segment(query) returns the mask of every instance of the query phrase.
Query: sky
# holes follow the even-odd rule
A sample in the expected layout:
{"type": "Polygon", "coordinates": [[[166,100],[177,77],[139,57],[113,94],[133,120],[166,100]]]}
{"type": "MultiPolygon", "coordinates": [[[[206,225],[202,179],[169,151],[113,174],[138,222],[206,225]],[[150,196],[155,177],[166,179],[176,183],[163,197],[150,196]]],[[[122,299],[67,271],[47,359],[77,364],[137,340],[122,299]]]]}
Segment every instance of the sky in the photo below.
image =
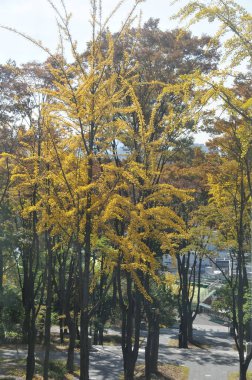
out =
{"type": "MultiPolygon", "coordinates": [[[[0,0],[0,24],[14,28],[41,41],[54,52],[57,46],[58,40],[58,36],[55,13],[49,4],[47,0],[0,0]]],[[[42,52],[39,48],[32,45],[32,43],[11,32],[0,29],[0,64],[5,62],[9,59],[16,60],[17,63],[22,63],[34,60],[42,61],[47,58],[46,53],[42,52]]],[[[91,35],[91,27],[89,22],[90,14],[90,4],[89,0],[65,0],[68,11],[72,13],[71,28],[73,36],[78,42],[80,52],[84,49],[87,42],[91,35]]],[[[181,6],[186,3],[186,0],[181,0],[175,5],[170,5],[171,0],[146,0],[138,8],[142,13],[142,20],[145,21],[151,17],[160,19],[160,27],[163,29],[172,29],[178,26],[177,22],[170,20],[170,16],[174,15],[181,6]]],[[[109,26],[112,31],[118,30],[133,4],[135,0],[125,0],[123,5],[111,20],[109,26]]],[[[203,22],[198,25],[193,27],[193,34],[211,33],[214,27],[211,23],[203,22]]],[[[107,17],[118,2],[118,0],[103,0],[103,20],[107,17]]],[[[237,2],[252,12],[252,0],[239,0],[237,2]]],[[[60,9],[60,0],[54,0],[54,2],[60,9]]]]}
{"type": "MultiPolygon", "coordinates": [[[[0,25],[11,27],[32,37],[37,40],[39,40],[54,53],[58,44],[58,33],[55,13],[47,0],[0,0],[0,25]]],[[[31,61],[43,61],[47,59],[47,54],[27,40],[12,32],[0,29],[0,64],[6,63],[9,59],[14,60],[19,64],[31,61]]],[[[65,0],[67,10],[72,13],[71,24],[71,30],[73,38],[78,41],[78,49],[80,53],[86,48],[86,42],[91,38],[90,11],[90,0],[65,0]]],[[[180,26],[177,21],[171,21],[170,17],[176,13],[180,7],[186,4],[188,0],[181,0],[175,5],[171,5],[171,0],[145,0],[138,8],[137,15],[141,9],[142,15],[141,17],[142,23],[151,17],[160,19],[160,26],[162,30],[172,29],[180,26]]],[[[109,27],[113,32],[119,30],[122,24],[134,4],[134,0],[125,0],[123,4],[110,21],[109,27]]],[[[214,32],[216,25],[206,22],[202,22],[191,28],[194,35],[211,34],[214,32]]],[[[103,21],[108,16],[115,7],[119,0],[103,0],[103,21]]],[[[252,0],[237,0],[238,3],[252,13],[252,0]]],[[[197,142],[203,142],[207,140],[207,136],[202,135],[197,142]]],[[[53,0],[55,4],[60,10],[60,0],[53,0]]]]}

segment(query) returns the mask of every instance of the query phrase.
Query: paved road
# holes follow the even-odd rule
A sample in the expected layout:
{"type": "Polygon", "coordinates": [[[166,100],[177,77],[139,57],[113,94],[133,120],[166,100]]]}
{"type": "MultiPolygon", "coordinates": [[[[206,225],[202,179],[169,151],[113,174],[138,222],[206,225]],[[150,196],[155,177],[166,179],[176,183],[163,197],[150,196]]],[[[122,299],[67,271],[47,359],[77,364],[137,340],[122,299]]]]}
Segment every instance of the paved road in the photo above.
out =
{"type": "MultiPolygon", "coordinates": [[[[159,361],[168,363],[189,366],[189,380],[202,380],[206,379],[215,380],[221,378],[221,380],[226,380],[228,373],[238,370],[238,355],[233,349],[233,339],[228,335],[228,326],[223,326],[213,321],[204,315],[197,317],[194,326],[194,336],[196,340],[204,344],[206,348],[202,349],[193,348],[188,350],[168,347],[169,338],[177,338],[178,329],[162,329],[160,337],[160,342],[159,361]]],[[[105,347],[96,346],[92,351],[90,357],[90,380],[116,380],[122,371],[123,366],[121,348],[118,346],[103,346],[105,347]]],[[[18,358],[26,357],[24,351],[9,350],[7,351],[0,350],[0,357],[12,357],[14,362],[18,358]]],[[[144,347],[140,347],[139,362],[144,361],[144,347]]],[[[63,358],[62,353],[54,353],[54,359],[63,358]]],[[[80,354],[76,354],[76,362],[78,363],[80,354]]]]}
{"type": "MultiPolygon", "coordinates": [[[[238,371],[239,364],[237,352],[233,349],[234,345],[234,341],[229,334],[228,326],[220,324],[213,320],[208,316],[203,314],[197,317],[194,324],[194,339],[204,345],[205,349],[181,349],[168,347],[168,343],[171,338],[177,338],[178,334],[178,329],[161,329],[160,340],[159,361],[188,366],[190,370],[189,375],[189,380],[215,380],[217,379],[226,380],[230,372],[238,371]]],[[[111,356],[118,369],[122,370],[122,355],[119,347],[107,347],[103,348],[103,353],[111,356]]],[[[117,369],[112,367],[112,374],[109,370],[102,378],[102,370],[99,374],[91,372],[92,380],[112,380],[116,379],[117,369]],[[100,375],[99,378],[95,376],[100,375]]],[[[139,359],[140,362],[144,360],[144,348],[140,348],[139,359]]],[[[92,357],[94,361],[99,357],[100,353],[93,353],[92,357]]],[[[110,359],[108,359],[107,366],[111,365],[110,359]]]]}

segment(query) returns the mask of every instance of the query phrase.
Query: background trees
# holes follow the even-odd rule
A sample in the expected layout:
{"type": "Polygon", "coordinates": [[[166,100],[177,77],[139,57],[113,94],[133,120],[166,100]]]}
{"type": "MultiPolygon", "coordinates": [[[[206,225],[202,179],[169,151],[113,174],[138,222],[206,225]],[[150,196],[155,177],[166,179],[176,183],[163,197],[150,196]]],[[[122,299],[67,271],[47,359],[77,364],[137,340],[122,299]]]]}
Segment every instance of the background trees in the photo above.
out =
{"type": "Polygon", "coordinates": [[[206,96],[203,101],[213,99],[221,102],[222,116],[214,120],[212,132],[219,137],[214,138],[211,146],[221,153],[216,155],[216,160],[209,178],[211,202],[215,209],[215,217],[218,222],[218,231],[223,233],[227,244],[230,248],[230,254],[236,268],[228,282],[232,291],[232,319],[235,331],[235,338],[240,360],[240,379],[245,379],[248,364],[251,360],[251,353],[247,352],[245,356],[244,347],[245,334],[246,328],[244,322],[244,310],[246,303],[246,295],[249,285],[247,274],[245,252],[249,250],[249,238],[251,231],[248,226],[250,218],[250,205],[249,200],[251,196],[250,190],[251,164],[251,140],[250,136],[251,122],[250,95],[247,91],[250,87],[249,73],[244,88],[242,84],[244,75],[239,74],[240,64],[251,66],[251,15],[235,2],[217,1],[212,4],[193,2],[189,2],[179,13],[180,19],[189,19],[190,24],[206,18],[211,22],[218,21],[219,29],[212,41],[214,43],[225,36],[222,46],[222,59],[224,67],[229,70],[220,70],[207,77],[201,77],[199,83],[206,96]],[[218,211],[221,207],[223,212],[218,211]]]}

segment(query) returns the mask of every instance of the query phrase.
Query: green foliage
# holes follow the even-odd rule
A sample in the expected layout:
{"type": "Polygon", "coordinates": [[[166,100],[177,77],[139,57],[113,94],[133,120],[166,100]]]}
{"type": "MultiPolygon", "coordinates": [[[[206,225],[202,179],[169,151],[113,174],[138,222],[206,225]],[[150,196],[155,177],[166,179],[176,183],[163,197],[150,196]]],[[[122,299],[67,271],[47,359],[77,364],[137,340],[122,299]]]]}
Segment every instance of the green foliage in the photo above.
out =
{"type": "Polygon", "coordinates": [[[251,287],[250,290],[246,292],[245,297],[246,303],[245,301],[244,310],[244,323],[246,324],[250,322],[252,317],[252,298],[251,287]]]}
{"type": "Polygon", "coordinates": [[[66,364],[64,361],[60,360],[56,360],[54,361],[50,361],[49,366],[49,377],[56,380],[60,380],[64,379],[64,376],[67,372],[66,364]]]}
{"type": "Polygon", "coordinates": [[[9,332],[18,333],[20,329],[20,324],[23,318],[23,311],[22,302],[19,289],[15,288],[17,287],[6,286],[4,289],[1,303],[3,308],[2,321],[5,331],[9,332]]]}
{"type": "Polygon", "coordinates": [[[5,332],[4,325],[1,321],[0,323],[0,343],[2,343],[3,342],[5,337],[5,332]]]}
{"type": "Polygon", "coordinates": [[[4,342],[6,343],[13,344],[20,343],[22,340],[23,336],[21,332],[22,331],[8,331],[6,332],[5,333],[5,337],[4,342]]]}
{"type": "Polygon", "coordinates": [[[175,323],[177,315],[177,303],[176,296],[172,293],[171,289],[167,286],[164,279],[159,285],[152,281],[150,288],[150,295],[153,300],[151,307],[159,310],[160,324],[166,326],[171,326],[175,323]]]}
{"type": "Polygon", "coordinates": [[[232,293],[229,285],[227,284],[216,290],[215,297],[216,297],[212,303],[212,307],[215,312],[220,312],[224,315],[229,319],[232,319],[232,293]]]}

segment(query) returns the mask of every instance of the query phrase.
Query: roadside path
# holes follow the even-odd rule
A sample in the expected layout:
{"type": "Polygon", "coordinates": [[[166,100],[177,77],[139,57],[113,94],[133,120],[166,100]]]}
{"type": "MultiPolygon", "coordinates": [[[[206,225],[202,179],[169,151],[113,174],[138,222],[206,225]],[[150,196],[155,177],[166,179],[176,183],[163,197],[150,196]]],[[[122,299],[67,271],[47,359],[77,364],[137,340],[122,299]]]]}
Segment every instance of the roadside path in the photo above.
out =
{"type": "MultiPolygon", "coordinates": [[[[189,380],[205,380],[203,379],[215,380],[219,379],[223,380],[227,379],[228,373],[238,371],[238,357],[237,352],[233,349],[234,343],[228,332],[228,327],[219,324],[212,320],[208,316],[202,315],[197,317],[194,326],[194,339],[202,344],[204,348],[180,349],[173,347],[169,347],[169,339],[177,339],[178,329],[161,329],[160,340],[159,361],[173,364],[182,365],[189,367],[189,380]]],[[[122,354],[120,346],[95,346],[90,354],[90,380],[116,380],[123,369],[123,365],[122,354]]],[[[26,354],[25,350],[20,350],[8,349],[6,350],[0,349],[0,358],[10,358],[14,363],[19,359],[25,358],[26,354]]],[[[62,359],[66,358],[66,353],[60,352],[52,352],[52,359],[62,359]]],[[[144,343],[139,352],[139,363],[144,361],[144,343]]],[[[79,361],[79,355],[77,352],[75,358],[77,364],[79,361]]],[[[37,354],[42,359],[42,352],[37,354]]],[[[113,334],[117,331],[109,331],[113,334]]],[[[143,331],[143,336],[147,334],[143,331]]]]}

